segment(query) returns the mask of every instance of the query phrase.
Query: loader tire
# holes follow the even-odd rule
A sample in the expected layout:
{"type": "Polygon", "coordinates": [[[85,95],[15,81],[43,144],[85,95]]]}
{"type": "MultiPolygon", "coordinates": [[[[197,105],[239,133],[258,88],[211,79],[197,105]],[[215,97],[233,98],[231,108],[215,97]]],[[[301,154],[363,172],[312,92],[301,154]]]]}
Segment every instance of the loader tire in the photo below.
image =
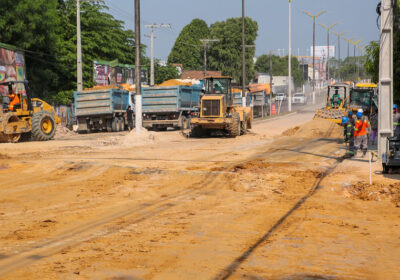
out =
{"type": "Polygon", "coordinates": [[[53,138],[55,134],[56,129],[56,125],[54,117],[49,113],[45,111],[40,111],[33,114],[31,122],[32,124],[32,136],[35,141],[47,141],[53,138]]]}
{"type": "Polygon", "coordinates": [[[193,127],[192,127],[190,135],[191,137],[198,138],[202,136],[203,136],[203,130],[201,126],[195,126],[193,127]]]}
{"type": "Polygon", "coordinates": [[[241,131],[240,118],[238,113],[233,111],[232,122],[229,126],[228,130],[230,137],[232,137],[234,138],[240,135],[241,131]]]}

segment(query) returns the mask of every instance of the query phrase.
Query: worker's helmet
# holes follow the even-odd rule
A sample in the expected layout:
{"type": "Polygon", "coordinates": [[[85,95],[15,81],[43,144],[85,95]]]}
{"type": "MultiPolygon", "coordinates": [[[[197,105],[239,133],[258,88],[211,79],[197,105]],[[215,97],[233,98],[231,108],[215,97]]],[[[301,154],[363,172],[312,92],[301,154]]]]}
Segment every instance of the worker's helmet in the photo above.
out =
{"type": "Polygon", "coordinates": [[[393,109],[397,109],[397,104],[394,104],[393,107],[393,109]]]}
{"type": "Polygon", "coordinates": [[[349,110],[348,115],[350,118],[353,114],[353,112],[351,111],[350,112],[349,110]]]}
{"type": "Polygon", "coordinates": [[[344,116],[343,118],[342,116],[342,124],[346,124],[349,120],[348,118],[344,116]]]}
{"type": "Polygon", "coordinates": [[[356,116],[358,117],[356,118],[360,118],[364,115],[363,114],[362,112],[357,112],[356,116]]]}

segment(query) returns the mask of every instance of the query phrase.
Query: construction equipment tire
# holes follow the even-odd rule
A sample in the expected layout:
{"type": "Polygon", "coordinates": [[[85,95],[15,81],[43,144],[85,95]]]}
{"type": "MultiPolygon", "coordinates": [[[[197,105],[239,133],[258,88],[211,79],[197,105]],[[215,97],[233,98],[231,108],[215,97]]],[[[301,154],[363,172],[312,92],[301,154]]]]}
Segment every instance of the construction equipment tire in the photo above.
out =
{"type": "Polygon", "coordinates": [[[118,132],[119,128],[119,125],[118,118],[114,117],[112,120],[112,132],[118,132]]]}
{"type": "Polygon", "coordinates": [[[34,140],[39,141],[47,141],[53,138],[55,134],[56,130],[56,125],[54,117],[49,113],[45,111],[40,111],[33,114],[31,124],[32,122],[32,135],[34,140]]]}
{"type": "Polygon", "coordinates": [[[107,132],[112,132],[112,119],[107,119],[106,122],[106,128],[107,132]]]}
{"type": "Polygon", "coordinates": [[[201,126],[196,126],[192,128],[191,132],[191,136],[197,138],[202,136],[203,134],[203,130],[201,126]]]}
{"type": "Polygon", "coordinates": [[[120,117],[119,119],[120,123],[119,127],[119,131],[124,131],[125,129],[125,121],[123,117],[120,117]]]}
{"type": "Polygon", "coordinates": [[[241,135],[243,135],[247,133],[247,121],[243,121],[242,123],[241,121],[241,135]]]}
{"type": "Polygon", "coordinates": [[[229,130],[229,135],[234,138],[240,135],[240,118],[239,113],[235,112],[233,112],[232,121],[229,125],[228,132],[229,130]]]}

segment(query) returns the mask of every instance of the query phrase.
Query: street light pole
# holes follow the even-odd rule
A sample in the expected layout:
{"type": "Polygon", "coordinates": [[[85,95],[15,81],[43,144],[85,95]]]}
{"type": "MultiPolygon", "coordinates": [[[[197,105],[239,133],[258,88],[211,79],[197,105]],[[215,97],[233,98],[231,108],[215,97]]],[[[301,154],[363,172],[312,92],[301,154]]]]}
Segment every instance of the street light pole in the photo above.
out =
{"type": "Polygon", "coordinates": [[[338,24],[339,23],[335,23],[329,26],[323,25],[325,24],[320,24],[326,31],[327,29],[327,43],[328,48],[327,52],[328,56],[327,61],[327,79],[329,82],[330,78],[330,70],[329,66],[330,58],[330,32],[332,28],[338,24]]]}
{"type": "Polygon", "coordinates": [[[246,87],[245,82],[246,84],[246,67],[245,62],[246,64],[245,53],[245,8],[245,2],[246,1],[242,0],[242,106],[245,107],[246,105],[246,90],[245,92],[246,87]]]}
{"type": "Polygon", "coordinates": [[[341,50],[340,43],[342,36],[348,31],[344,31],[340,33],[338,33],[332,30],[332,34],[333,32],[338,38],[338,73],[339,71],[338,76],[339,81],[341,81],[341,57],[340,52],[341,50]]]}
{"type": "Polygon", "coordinates": [[[78,91],[82,91],[83,90],[82,71],[82,60],[81,41],[81,31],[80,12],[80,0],[76,0],[77,12],[77,89],[78,91]]]}
{"type": "Polygon", "coordinates": [[[303,11],[305,14],[312,18],[313,22],[313,84],[312,82],[313,88],[313,104],[315,104],[315,29],[316,19],[320,16],[326,12],[327,11],[321,11],[315,15],[311,14],[310,12],[304,11],[303,11]]]}
{"type": "Polygon", "coordinates": [[[141,62],[140,39],[140,0],[135,0],[135,46],[136,50],[135,65],[136,92],[135,97],[135,125],[137,134],[141,134],[142,126],[142,109],[141,86],[141,62]]]}
{"type": "Polygon", "coordinates": [[[288,0],[289,2],[289,38],[288,43],[289,41],[288,50],[288,110],[290,113],[292,109],[291,106],[291,101],[292,103],[291,94],[292,89],[291,78],[292,74],[291,73],[291,33],[291,1],[293,0],[288,0]]]}
{"type": "Polygon", "coordinates": [[[150,86],[154,86],[154,64],[154,30],[157,28],[171,28],[171,25],[169,24],[150,24],[144,26],[151,29],[151,33],[150,37],[151,41],[151,58],[150,73],[151,71],[150,80],[150,86]]]}

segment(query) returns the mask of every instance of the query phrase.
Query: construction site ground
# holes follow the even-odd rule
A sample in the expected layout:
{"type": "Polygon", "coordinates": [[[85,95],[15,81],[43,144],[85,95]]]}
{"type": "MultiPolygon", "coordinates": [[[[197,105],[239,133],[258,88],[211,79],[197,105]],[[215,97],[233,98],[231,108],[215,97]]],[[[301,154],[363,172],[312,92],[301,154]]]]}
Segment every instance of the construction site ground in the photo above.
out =
{"type": "Polygon", "coordinates": [[[379,161],[372,164],[373,185],[369,185],[369,158],[344,159],[343,131],[338,125],[324,120],[312,120],[315,110],[304,110],[277,119],[255,123],[249,134],[235,138],[220,137],[189,139],[178,131],[131,133],[101,133],[82,135],[70,135],[47,142],[27,142],[15,144],[0,144],[0,279],[9,279],[400,279],[400,175],[382,175],[379,161]]]}

